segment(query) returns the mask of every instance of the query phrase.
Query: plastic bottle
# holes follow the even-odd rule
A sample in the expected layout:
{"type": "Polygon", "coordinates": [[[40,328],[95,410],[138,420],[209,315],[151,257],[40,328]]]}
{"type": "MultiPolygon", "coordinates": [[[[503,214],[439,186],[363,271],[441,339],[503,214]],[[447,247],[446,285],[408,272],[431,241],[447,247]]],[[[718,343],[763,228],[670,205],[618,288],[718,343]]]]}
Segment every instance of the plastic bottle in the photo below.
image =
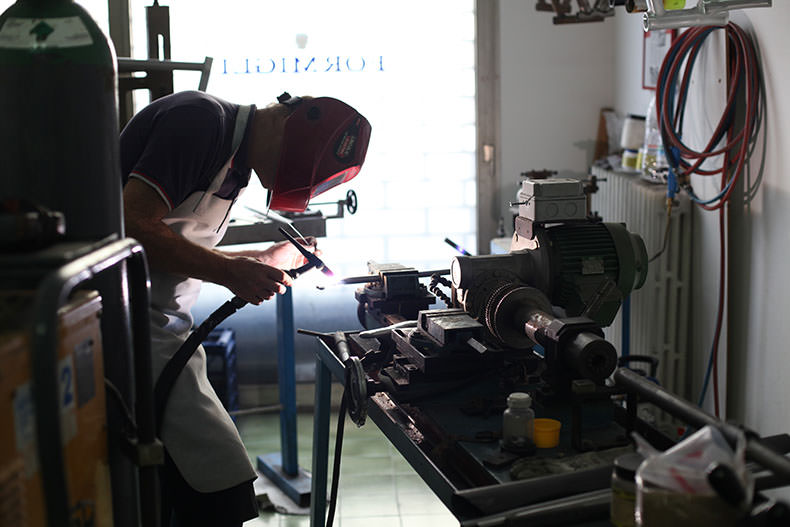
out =
{"type": "Polygon", "coordinates": [[[655,96],[651,98],[646,114],[644,141],[639,153],[639,164],[637,168],[652,177],[656,177],[656,171],[668,167],[667,163],[657,117],[656,108],[655,96]]]}
{"type": "Polygon", "coordinates": [[[514,392],[509,395],[507,399],[507,404],[508,408],[503,412],[503,423],[502,438],[505,443],[511,442],[517,438],[527,438],[533,441],[534,435],[534,411],[531,407],[532,400],[529,394],[521,392],[514,392]]]}

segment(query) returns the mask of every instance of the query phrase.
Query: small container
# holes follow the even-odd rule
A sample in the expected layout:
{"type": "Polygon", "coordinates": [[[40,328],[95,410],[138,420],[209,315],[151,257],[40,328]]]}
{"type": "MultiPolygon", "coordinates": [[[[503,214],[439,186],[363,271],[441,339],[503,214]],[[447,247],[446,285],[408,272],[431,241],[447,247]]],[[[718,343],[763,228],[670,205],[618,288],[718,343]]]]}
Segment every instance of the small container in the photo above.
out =
{"type": "Polygon", "coordinates": [[[640,149],[636,168],[644,172],[650,176],[655,177],[656,171],[665,169],[668,165],[664,149],[656,111],[656,102],[655,97],[652,97],[647,109],[643,144],[640,149]]]}
{"type": "Polygon", "coordinates": [[[534,420],[534,442],[537,448],[551,448],[556,447],[559,443],[560,430],[562,425],[560,421],[554,419],[544,418],[539,418],[534,420]]]}
{"type": "Polygon", "coordinates": [[[503,412],[503,422],[502,439],[504,443],[509,443],[520,438],[527,438],[532,440],[534,435],[533,427],[534,423],[534,411],[531,407],[532,398],[529,394],[521,392],[514,392],[509,395],[507,399],[507,404],[508,408],[503,412]]]}
{"type": "Polygon", "coordinates": [[[615,458],[611,481],[612,495],[610,509],[610,521],[616,527],[635,527],[635,522],[636,489],[635,478],[636,471],[644,459],[640,453],[628,453],[615,458]]]}
{"type": "Polygon", "coordinates": [[[638,150],[629,149],[625,149],[622,154],[621,163],[622,168],[628,170],[633,171],[637,171],[637,163],[639,156],[638,150]]]}
{"type": "Polygon", "coordinates": [[[620,147],[624,149],[636,151],[642,144],[645,131],[645,116],[629,114],[624,121],[620,142],[620,147]]]}

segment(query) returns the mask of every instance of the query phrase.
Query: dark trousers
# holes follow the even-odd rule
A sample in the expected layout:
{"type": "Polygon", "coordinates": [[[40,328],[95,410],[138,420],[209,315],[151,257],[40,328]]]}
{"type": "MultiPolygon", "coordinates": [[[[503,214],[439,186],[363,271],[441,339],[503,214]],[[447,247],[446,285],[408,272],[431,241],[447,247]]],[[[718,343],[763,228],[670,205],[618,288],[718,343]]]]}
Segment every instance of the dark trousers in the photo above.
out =
{"type": "Polygon", "coordinates": [[[183,477],[170,456],[166,453],[164,466],[161,471],[162,507],[162,527],[240,527],[244,521],[257,517],[258,513],[252,479],[233,487],[215,492],[203,493],[192,488],[183,477]]]}

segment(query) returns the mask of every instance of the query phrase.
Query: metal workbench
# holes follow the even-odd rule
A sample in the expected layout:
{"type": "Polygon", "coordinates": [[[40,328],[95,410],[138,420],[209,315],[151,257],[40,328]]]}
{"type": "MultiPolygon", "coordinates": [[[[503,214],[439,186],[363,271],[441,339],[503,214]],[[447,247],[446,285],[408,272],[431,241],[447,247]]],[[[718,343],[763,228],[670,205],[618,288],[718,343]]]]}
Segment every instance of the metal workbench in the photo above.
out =
{"type": "MultiPolygon", "coordinates": [[[[462,525],[467,526],[527,524],[531,526],[572,525],[609,526],[608,518],[610,495],[609,488],[610,466],[582,470],[577,472],[517,481],[507,481],[506,469],[490,472],[487,477],[482,466],[474,466],[474,450],[482,446],[471,441],[460,448],[459,457],[470,461],[463,474],[446,465],[441,466],[420,446],[431,430],[419,423],[386,393],[380,391],[369,397],[368,416],[398,451],[462,525]]],[[[344,367],[327,341],[320,339],[321,346],[317,347],[311,505],[311,526],[319,527],[325,526],[329,453],[330,397],[332,379],[344,383],[344,367]]],[[[490,415],[488,421],[501,422],[501,415],[490,415]]],[[[498,442],[487,448],[499,450],[498,442]]],[[[436,397],[435,404],[442,404],[441,397],[436,397]]],[[[450,415],[443,425],[447,424],[454,418],[450,415]]]]}

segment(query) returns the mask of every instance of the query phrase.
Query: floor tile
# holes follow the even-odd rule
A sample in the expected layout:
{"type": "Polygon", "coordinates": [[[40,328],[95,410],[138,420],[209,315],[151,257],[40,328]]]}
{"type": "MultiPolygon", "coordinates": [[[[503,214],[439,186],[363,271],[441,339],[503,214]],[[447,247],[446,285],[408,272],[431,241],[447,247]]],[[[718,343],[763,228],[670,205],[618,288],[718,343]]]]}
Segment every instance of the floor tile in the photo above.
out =
{"type": "Polygon", "coordinates": [[[248,521],[243,523],[243,527],[279,527],[280,523],[280,519],[281,515],[277,513],[271,512],[264,512],[259,514],[259,517],[248,521]]]}
{"type": "Polygon", "coordinates": [[[399,513],[397,502],[390,496],[377,496],[355,495],[344,494],[341,498],[339,505],[339,509],[341,518],[375,518],[393,516],[397,517],[399,513]]]}
{"type": "Polygon", "coordinates": [[[341,461],[341,475],[345,474],[368,475],[375,476],[384,474],[391,475],[393,470],[391,457],[360,457],[344,455],[341,461]]]}
{"type": "Polygon", "coordinates": [[[394,480],[395,488],[398,495],[413,493],[419,493],[423,494],[432,492],[429,487],[420,476],[412,472],[411,474],[394,474],[394,480]]]}
{"type": "MultiPolygon", "coordinates": [[[[457,526],[458,522],[372,422],[358,428],[348,420],[345,424],[338,506],[335,522],[335,527],[434,527],[457,526]]],[[[241,434],[253,462],[256,456],[281,451],[279,416],[271,414],[241,417],[238,423],[241,434]]],[[[300,413],[297,417],[297,442],[299,463],[302,468],[312,470],[312,415],[300,413]]],[[[245,523],[244,527],[309,527],[309,516],[297,516],[266,512],[257,519],[245,523]]],[[[329,463],[330,483],[337,417],[333,415],[330,420],[329,463]]]]}
{"type": "Polygon", "coordinates": [[[309,527],[310,523],[310,517],[306,515],[280,515],[280,527],[309,527]]]}
{"type": "Polygon", "coordinates": [[[407,515],[411,512],[422,514],[450,514],[447,508],[434,494],[430,493],[416,493],[398,494],[397,498],[397,502],[399,509],[401,515],[407,515]]]}
{"type": "Polygon", "coordinates": [[[396,491],[394,476],[387,474],[380,475],[373,477],[366,475],[361,475],[354,473],[341,475],[339,490],[346,495],[387,495],[393,497],[396,491]]]}
{"type": "Polygon", "coordinates": [[[373,520],[369,518],[341,518],[339,527],[402,527],[401,519],[397,516],[390,516],[388,517],[377,517],[373,520]]]}
{"type": "Polygon", "coordinates": [[[459,525],[459,521],[448,512],[446,515],[433,514],[429,515],[424,514],[418,515],[401,515],[400,518],[402,527],[456,527],[459,525]]]}

